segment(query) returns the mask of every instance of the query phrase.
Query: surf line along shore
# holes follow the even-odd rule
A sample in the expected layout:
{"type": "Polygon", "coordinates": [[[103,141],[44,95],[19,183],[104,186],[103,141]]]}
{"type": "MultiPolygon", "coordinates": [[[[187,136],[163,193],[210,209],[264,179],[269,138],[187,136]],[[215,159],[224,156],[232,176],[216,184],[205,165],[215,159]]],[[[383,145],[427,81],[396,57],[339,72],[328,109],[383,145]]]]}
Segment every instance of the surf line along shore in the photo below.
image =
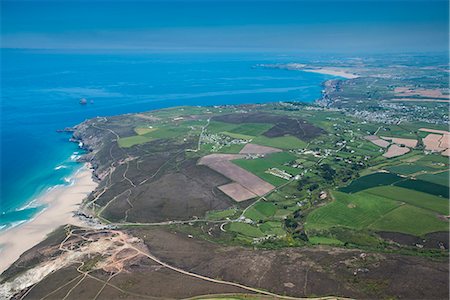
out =
{"type": "Polygon", "coordinates": [[[0,233],[0,275],[11,265],[26,251],[45,239],[54,230],[63,225],[69,224],[83,226],[83,222],[78,218],[74,216],[74,213],[85,198],[97,187],[97,183],[92,179],[92,171],[88,164],[84,164],[73,176],[74,183],[68,186],[57,187],[41,196],[37,201],[48,206],[30,221],[0,233]]]}

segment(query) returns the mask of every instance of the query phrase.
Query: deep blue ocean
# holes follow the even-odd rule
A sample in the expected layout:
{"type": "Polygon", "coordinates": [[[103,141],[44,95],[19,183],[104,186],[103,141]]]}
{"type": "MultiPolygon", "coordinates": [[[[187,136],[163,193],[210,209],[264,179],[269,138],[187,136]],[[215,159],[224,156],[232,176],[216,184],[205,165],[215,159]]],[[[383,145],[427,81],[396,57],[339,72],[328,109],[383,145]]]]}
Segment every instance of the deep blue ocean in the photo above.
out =
{"type": "Polygon", "coordinates": [[[33,217],[44,206],[32,200],[56,185],[70,184],[70,176],[81,166],[73,160],[81,153],[76,144],[69,142],[70,134],[55,132],[96,116],[107,116],[184,105],[204,105],[257,103],[293,100],[309,102],[320,97],[321,83],[332,76],[296,71],[254,68],[258,63],[307,62],[309,58],[264,54],[179,54],[120,54],[52,53],[43,51],[1,50],[1,170],[0,230],[9,228],[33,217]],[[79,105],[80,98],[88,99],[88,105],[79,105]]]}

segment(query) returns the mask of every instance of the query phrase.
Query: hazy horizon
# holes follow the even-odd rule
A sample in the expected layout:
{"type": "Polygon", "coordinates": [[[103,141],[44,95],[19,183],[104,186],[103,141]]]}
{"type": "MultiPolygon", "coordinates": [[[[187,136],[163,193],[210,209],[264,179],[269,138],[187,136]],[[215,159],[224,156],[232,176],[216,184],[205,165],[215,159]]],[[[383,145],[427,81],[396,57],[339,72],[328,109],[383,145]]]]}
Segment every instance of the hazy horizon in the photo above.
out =
{"type": "Polygon", "coordinates": [[[170,1],[166,2],[152,1],[127,2],[115,1],[71,1],[67,2],[49,1],[2,1],[2,23],[1,48],[108,51],[228,52],[249,52],[364,53],[440,52],[448,51],[448,1],[266,1],[170,1]]]}

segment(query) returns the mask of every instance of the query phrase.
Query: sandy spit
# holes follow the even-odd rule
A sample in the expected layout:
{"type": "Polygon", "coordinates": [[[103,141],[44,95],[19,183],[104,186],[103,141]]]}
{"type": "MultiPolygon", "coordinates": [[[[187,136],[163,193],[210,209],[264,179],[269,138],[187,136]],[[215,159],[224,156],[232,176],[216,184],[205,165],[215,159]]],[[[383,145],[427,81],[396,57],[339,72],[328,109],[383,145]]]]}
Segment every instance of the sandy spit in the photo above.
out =
{"type": "Polygon", "coordinates": [[[350,79],[358,78],[359,76],[345,71],[329,69],[323,68],[319,68],[321,69],[302,69],[302,71],[330,75],[337,76],[345,78],[350,79]]]}

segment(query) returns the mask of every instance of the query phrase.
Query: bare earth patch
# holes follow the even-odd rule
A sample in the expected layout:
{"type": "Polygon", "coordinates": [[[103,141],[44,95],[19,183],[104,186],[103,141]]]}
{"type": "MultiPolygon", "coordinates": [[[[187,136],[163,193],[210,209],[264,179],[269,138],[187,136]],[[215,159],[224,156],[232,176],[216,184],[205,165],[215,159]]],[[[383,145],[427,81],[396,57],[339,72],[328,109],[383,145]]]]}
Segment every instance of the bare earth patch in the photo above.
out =
{"type": "Polygon", "coordinates": [[[157,121],[161,120],[161,119],[152,115],[148,115],[141,113],[136,114],[134,115],[139,118],[144,119],[151,121],[157,121]]]}
{"type": "Polygon", "coordinates": [[[398,87],[394,89],[394,93],[398,96],[417,96],[427,98],[448,98],[449,96],[448,94],[444,94],[441,89],[428,89],[418,88],[418,89],[407,87],[398,87]]]}
{"type": "Polygon", "coordinates": [[[450,157],[450,149],[446,149],[445,151],[441,152],[441,155],[445,156],[450,157]]]}
{"type": "Polygon", "coordinates": [[[243,187],[243,186],[238,183],[235,182],[224,185],[218,187],[218,188],[227,195],[232,198],[236,201],[239,202],[248,200],[253,198],[257,196],[256,195],[243,187]]]}
{"type": "Polygon", "coordinates": [[[382,139],[390,141],[393,143],[400,145],[404,145],[411,148],[415,148],[417,146],[418,142],[416,139],[409,139],[401,138],[389,137],[381,136],[382,139]]]}
{"type": "Polygon", "coordinates": [[[441,139],[440,141],[440,145],[439,146],[443,148],[450,148],[450,135],[444,134],[441,139]]]}
{"type": "Polygon", "coordinates": [[[433,98],[424,98],[420,99],[416,98],[395,98],[390,100],[390,101],[401,102],[406,102],[404,101],[411,102],[434,102],[443,103],[447,103],[450,101],[448,100],[439,99],[433,98]]]}
{"type": "Polygon", "coordinates": [[[385,148],[389,146],[390,144],[390,143],[384,140],[379,138],[378,136],[370,135],[371,136],[366,136],[365,139],[368,140],[374,144],[380,147],[385,148]]]}
{"type": "Polygon", "coordinates": [[[394,144],[389,147],[386,153],[383,154],[384,157],[389,158],[400,156],[405,154],[409,152],[410,150],[409,148],[405,147],[401,147],[397,145],[394,144]]]}
{"type": "Polygon", "coordinates": [[[427,132],[431,133],[444,134],[450,135],[450,132],[448,131],[440,130],[432,129],[424,128],[420,128],[419,131],[427,132]]]}
{"type": "Polygon", "coordinates": [[[276,187],[268,183],[255,175],[236,165],[229,160],[245,157],[243,155],[229,154],[212,154],[201,158],[198,164],[205,165],[227,177],[232,180],[238,183],[242,186],[247,190],[259,196],[264,195],[276,187]]]}
{"type": "Polygon", "coordinates": [[[271,147],[258,145],[249,143],[250,144],[246,144],[239,153],[242,154],[266,154],[280,152],[283,150],[279,150],[281,149],[271,147]]]}
{"type": "Polygon", "coordinates": [[[422,140],[425,146],[425,149],[428,150],[435,152],[440,152],[447,149],[440,146],[440,142],[443,136],[439,134],[429,134],[422,140]]]}

